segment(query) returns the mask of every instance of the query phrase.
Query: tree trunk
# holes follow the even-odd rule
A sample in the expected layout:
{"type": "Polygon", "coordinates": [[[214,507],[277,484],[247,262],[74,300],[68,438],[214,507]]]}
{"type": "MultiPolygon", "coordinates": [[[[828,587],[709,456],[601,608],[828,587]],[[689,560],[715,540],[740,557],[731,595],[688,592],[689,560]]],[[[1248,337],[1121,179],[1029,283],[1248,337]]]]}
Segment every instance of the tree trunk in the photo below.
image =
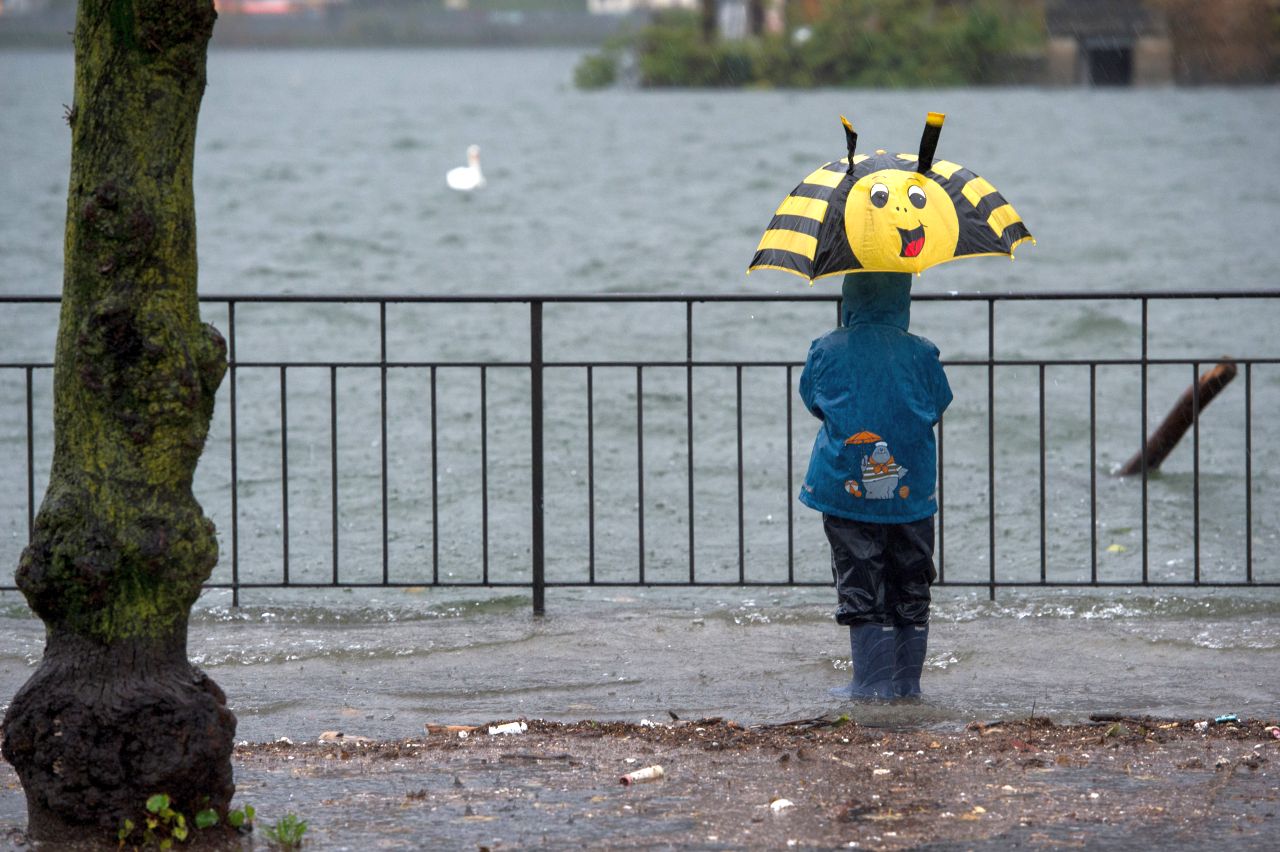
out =
{"type": "Polygon", "coordinates": [[[3,720],[3,756],[15,766],[26,793],[31,838],[51,842],[114,834],[126,815],[136,820],[149,794],[164,793],[188,816],[207,806],[224,813],[234,792],[230,759],[236,722],[219,687],[186,658],[188,613],[218,558],[214,529],[192,494],[192,481],[226,365],[223,337],[199,318],[192,170],[197,117],[205,83],[206,53],[215,17],[212,0],[80,0],[75,37],[75,93],[68,119],[73,136],[66,228],[64,283],[54,376],[54,451],[50,482],[17,573],[17,584],[48,630],[43,662],[15,697],[3,720]]]}
{"type": "Polygon", "coordinates": [[[717,40],[718,28],[718,0],[699,0],[699,16],[700,30],[703,41],[709,44],[717,40]]]}
{"type": "Polygon", "coordinates": [[[765,0],[748,0],[747,5],[747,35],[753,37],[758,37],[763,33],[765,21],[765,0]]]}

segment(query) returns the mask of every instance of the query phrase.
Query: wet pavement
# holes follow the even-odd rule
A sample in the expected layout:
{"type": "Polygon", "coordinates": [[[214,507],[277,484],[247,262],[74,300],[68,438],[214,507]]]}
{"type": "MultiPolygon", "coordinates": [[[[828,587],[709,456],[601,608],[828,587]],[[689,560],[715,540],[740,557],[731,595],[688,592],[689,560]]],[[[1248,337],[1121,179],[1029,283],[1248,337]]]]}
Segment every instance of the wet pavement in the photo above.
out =
{"type": "MultiPolygon", "coordinates": [[[[1280,641],[1274,594],[1004,594],[996,601],[938,589],[922,703],[856,707],[827,697],[826,689],[848,679],[846,632],[831,622],[827,590],[686,590],[628,590],[621,592],[558,590],[548,598],[548,616],[534,618],[522,596],[389,595],[318,605],[312,600],[252,602],[236,610],[206,598],[193,613],[189,652],[225,690],[239,719],[236,769],[240,801],[251,803],[268,823],[291,810],[309,821],[313,848],[731,848],[797,845],[829,849],[855,840],[865,848],[905,848],[905,837],[943,849],[1067,846],[1134,848],[1156,836],[1167,848],[1259,848],[1259,830],[1276,832],[1276,787],[1271,769],[1234,768],[1225,786],[1214,762],[1223,755],[1190,735],[1154,770],[1119,771],[1105,765],[1016,764],[990,788],[1009,749],[962,748],[950,768],[939,764],[915,772],[917,786],[939,788],[897,817],[870,800],[854,804],[876,750],[841,753],[839,742],[725,745],[690,733],[688,742],[644,740],[673,721],[717,717],[753,731],[792,720],[852,713],[859,737],[916,736],[961,746],[971,723],[1042,717],[1061,725],[1086,722],[1095,713],[1196,721],[1234,712],[1242,719],[1276,718],[1280,641]],[[921,828],[926,815],[950,812],[969,829],[946,789],[989,795],[1003,786],[1030,791],[1016,815],[976,833],[956,834],[945,821],[921,828]],[[527,735],[449,744],[424,734],[424,723],[479,724],[520,718],[534,724],[527,735]],[[598,738],[542,732],[538,722],[630,723],[631,731],[598,738]],[[621,789],[618,774],[651,761],[666,764],[670,775],[660,783],[621,789]],[[401,745],[364,751],[316,743],[327,730],[401,745]],[[1146,817],[1094,811],[1092,793],[1144,804],[1146,817]],[[835,778],[809,772],[804,750],[853,773],[835,778]],[[767,806],[778,795],[798,802],[787,823],[776,821],[767,806]],[[1175,801],[1187,818],[1150,810],[1161,797],[1175,801]],[[701,786],[711,778],[726,789],[707,799],[701,786]]],[[[19,606],[9,605],[0,642],[0,692],[12,696],[38,661],[44,628],[19,606]]],[[[0,774],[0,838],[24,824],[25,802],[7,765],[0,774]]],[[[1253,740],[1230,753],[1233,761],[1250,752],[1253,740]]]]}
{"type": "MultiPolygon", "coordinates": [[[[1068,726],[1035,719],[953,729],[886,730],[848,723],[745,727],[721,719],[642,726],[614,723],[531,723],[525,733],[509,736],[438,734],[398,743],[277,744],[242,747],[235,754],[239,802],[255,805],[258,827],[243,848],[265,848],[266,828],[287,813],[308,821],[307,846],[319,849],[685,849],[800,848],[939,849],[1076,848],[1196,850],[1271,849],[1280,827],[1279,741],[1260,723],[1223,724],[1199,731],[1193,723],[1135,719],[1068,726]],[[665,768],[660,780],[623,786],[619,776],[653,764],[665,768]]],[[[0,782],[9,789],[13,774],[5,767],[0,782]]],[[[15,796],[7,789],[0,800],[8,808],[15,796]]]]}

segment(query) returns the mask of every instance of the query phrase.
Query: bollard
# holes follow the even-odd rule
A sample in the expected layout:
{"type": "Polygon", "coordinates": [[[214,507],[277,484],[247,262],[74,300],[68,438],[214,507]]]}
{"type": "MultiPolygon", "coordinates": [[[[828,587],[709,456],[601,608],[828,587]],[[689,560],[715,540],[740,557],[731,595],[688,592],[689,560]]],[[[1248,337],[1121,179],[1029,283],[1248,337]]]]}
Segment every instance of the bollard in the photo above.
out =
{"type": "Polygon", "coordinates": [[[1234,361],[1224,360],[1200,376],[1197,382],[1183,393],[1163,421],[1148,438],[1143,449],[1118,470],[1117,476],[1126,476],[1142,473],[1144,456],[1148,473],[1157,469],[1192,424],[1198,412],[1202,412],[1213,398],[1235,377],[1237,370],[1234,361]]]}

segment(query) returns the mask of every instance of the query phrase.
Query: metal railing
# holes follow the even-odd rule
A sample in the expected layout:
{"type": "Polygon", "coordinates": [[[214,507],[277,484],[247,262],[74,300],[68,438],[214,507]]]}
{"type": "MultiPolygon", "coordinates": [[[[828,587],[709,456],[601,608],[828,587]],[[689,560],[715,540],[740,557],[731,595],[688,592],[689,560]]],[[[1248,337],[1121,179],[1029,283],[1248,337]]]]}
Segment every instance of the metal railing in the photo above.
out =
{"type": "MultiPolygon", "coordinates": [[[[795,383],[803,361],[792,357],[702,357],[694,312],[721,305],[734,312],[759,303],[787,303],[792,320],[820,334],[822,323],[813,320],[833,308],[839,318],[839,295],[201,296],[205,315],[226,334],[230,370],[219,394],[219,406],[202,470],[213,466],[214,483],[202,494],[199,476],[196,489],[222,535],[222,560],[207,588],[229,588],[237,606],[243,589],[443,586],[529,587],[535,613],[544,612],[546,589],[563,586],[802,586],[828,584],[825,544],[810,536],[801,544],[794,500],[809,441],[807,430],[795,428],[795,383]],[[523,345],[527,333],[527,356],[401,357],[390,337],[389,312],[425,309],[440,314],[460,305],[514,308],[526,312],[526,331],[485,329],[482,334],[496,344],[523,345]],[[548,415],[549,376],[574,375],[586,410],[579,437],[585,442],[585,478],[568,491],[585,490],[581,504],[557,517],[557,528],[586,525],[580,553],[574,546],[557,576],[547,576],[547,430],[578,429],[572,418],[548,415]],[[638,310],[656,310],[666,320],[652,325],[684,346],[669,357],[547,358],[546,309],[602,308],[626,319],[638,310]],[[494,509],[491,433],[514,416],[527,416],[528,453],[514,456],[505,448],[507,468],[528,476],[528,562],[503,558],[501,570],[492,570],[494,509]],[[611,431],[634,441],[634,527],[599,518],[603,375],[627,377],[624,397],[634,399],[634,428],[614,424],[611,431]],[[351,334],[340,331],[333,341],[365,332],[372,341],[368,351],[345,359],[309,350],[301,357],[245,357],[240,342],[246,310],[264,311],[253,324],[260,339],[269,341],[271,329],[302,328],[318,311],[377,311],[349,321],[351,334]],[[479,515],[449,526],[475,532],[474,570],[462,578],[442,574],[442,441],[475,453],[467,463],[478,469],[479,515]],[[429,419],[429,493],[415,499],[391,491],[391,475],[413,466],[390,448],[390,441],[413,441],[403,419],[390,414],[389,375],[410,374],[422,377],[416,391],[401,396],[416,404],[424,393],[429,419]],[[313,486],[327,479],[328,507],[299,509],[290,503],[319,490],[292,483],[290,400],[328,407],[327,472],[312,472],[313,486]],[[377,375],[375,472],[340,467],[341,377],[377,375]],[[699,469],[694,456],[702,418],[695,378],[710,374],[733,376],[731,391],[722,382],[712,392],[731,400],[734,461],[699,469]],[[467,408],[466,396],[441,409],[441,376],[462,372],[475,375],[479,441],[462,440],[441,425],[441,414],[467,408]],[[760,413],[744,396],[744,372],[777,372],[776,412],[764,411],[762,419],[785,431],[785,452],[753,447],[777,442],[757,428],[749,437],[743,415],[760,413]],[[321,579],[313,557],[305,572],[291,569],[291,541],[314,545],[319,529],[291,532],[291,516],[301,511],[312,521],[327,513],[329,568],[321,579]],[[241,540],[247,513],[259,522],[275,513],[275,531],[258,534],[279,544],[278,572],[256,558],[246,572],[241,540]],[[348,520],[339,487],[355,475],[366,508],[371,486],[376,493],[376,536],[371,544],[367,525],[348,520]],[[699,572],[699,533],[735,527],[737,551],[699,572]],[[243,464],[247,446],[275,445],[279,472],[259,476],[248,499],[243,464]],[[777,491],[778,505],[785,501],[785,529],[778,531],[769,513],[767,523],[747,520],[747,503],[777,491]],[[394,557],[392,543],[415,535],[423,549],[430,540],[431,559],[394,557]],[[527,385],[507,391],[497,418],[493,393],[494,376],[527,375],[527,385]],[[646,484],[660,476],[668,492],[683,478],[680,506],[646,496],[646,484]],[[343,572],[343,531],[351,529],[362,555],[355,573],[343,572]],[[748,572],[748,534],[764,542],[765,577],[748,572]],[[270,395],[260,387],[247,401],[244,389],[247,375],[274,376],[270,395]],[[323,375],[321,386],[300,396],[290,377],[323,375]],[[646,390],[645,377],[680,377],[665,394],[646,390]],[[660,505],[668,532],[682,521],[680,534],[653,535],[655,505],[660,505]],[[246,415],[272,407],[271,424],[261,418],[246,434],[246,415]],[[634,563],[615,546],[627,535],[635,538],[634,563]],[[660,430],[650,421],[662,417],[684,419],[679,428],[660,430]],[[770,469],[773,479],[763,486],[756,470],[770,469]],[[392,524],[392,510],[409,517],[405,525],[392,524]],[[225,498],[230,510],[224,517],[215,506],[225,498]],[[699,490],[701,482],[714,478],[711,493],[699,490]],[[667,459],[662,471],[645,459],[667,459]],[[602,571],[600,547],[610,544],[602,571]]],[[[1202,448],[1199,397],[1193,399],[1189,494],[1183,492],[1182,478],[1160,478],[1161,517],[1190,511],[1191,554],[1187,574],[1181,568],[1153,571],[1151,548],[1168,544],[1165,526],[1153,531],[1151,504],[1154,477],[1144,466],[1125,494],[1136,489],[1140,560],[1119,573],[1100,563],[1102,554],[1123,554],[1131,548],[1116,543],[1103,550],[1099,531],[1126,530],[1122,524],[1110,524],[1111,511],[1099,512],[1099,371],[1137,371],[1137,396],[1122,436],[1108,429],[1126,455],[1140,448],[1149,432],[1151,404],[1162,410],[1167,399],[1152,399],[1151,371],[1185,370],[1193,386],[1201,368],[1217,360],[1217,355],[1153,356],[1151,305],[1246,304],[1253,314],[1280,305],[1280,291],[917,294],[912,301],[947,312],[981,308],[986,340],[980,350],[943,360],[954,383],[961,370],[981,387],[986,400],[968,392],[969,422],[953,426],[950,413],[938,426],[938,496],[937,557],[940,585],[986,588],[990,597],[1001,587],[1160,586],[1280,587],[1280,572],[1256,565],[1255,372],[1280,364],[1280,357],[1257,352],[1230,353],[1242,376],[1242,434],[1227,442],[1243,448],[1238,494],[1225,486],[1236,475],[1216,477],[1214,505],[1230,505],[1237,521],[1225,538],[1242,542],[1243,553],[1206,559],[1202,551],[1202,448]],[[997,309],[1031,304],[1051,318],[1061,305],[1131,305],[1137,308],[1135,351],[1115,358],[1069,352],[1013,356],[997,351],[997,309]],[[1087,441],[1087,508],[1079,509],[1079,499],[1064,525],[1088,523],[1088,556],[1067,556],[1065,571],[1052,567],[1050,540],[1056,533],[1050,480],[1080,479],[1079,465],[1050,465],[1057,439],[1051,433],[1046,397],[1061,387],[1047,381],[1050,371],[1087,376],[1087,436],[1063,439],[1082,449],[1087,441]],[[1025,394],[1027,370],[1034,376],[1034,428],[1021,425],[1009,451],[1016,464],[1036,469],[1035,488],[1001,483],[1001,465],[1010,465],[998,416],[1006,385],[1025,394]],[[952,445],[974,439],[981,425],[985,459],[964,453],[960,462],[952,445]],[[957,476],[967,485],[963,500],[948,497],[957,476]],[[1013,491],[1016,505],[1002,510],[1001,489],[1013,491]],[[959,540],[965,558],[948,556],[948,541],[959,540]],[[971,498],[974,485],[980,483],[985,501],[971,498]]],[[[0,386],[8,402],[20,396],[22,424],[9,423],[7,435],[26,432],[19,453],[12,440],[5,441],[10,475],[21,469],[26,483],[25,532],[29,536],[37,506],[38,444],[47,434],[52,366],[47,360],[13,358],[0,346],[0,386]]],[[[0,296],[0,311],[33,304],[56,311],[57,297],[0,296]]],[[[505,523],[511,523],[509,493],[498,503],[505,523]]],[[[967,332],[960,348],[975,349],[976,334],[967,332]]],[[[610,336],[576,330],[581,339],[602,339],[610,336]]],[[[577,435],[556,446],[576,447],[577,435]]],[[[1068,392],[1079,392],[1082,383],[1068,382],[1068,392]]]]}

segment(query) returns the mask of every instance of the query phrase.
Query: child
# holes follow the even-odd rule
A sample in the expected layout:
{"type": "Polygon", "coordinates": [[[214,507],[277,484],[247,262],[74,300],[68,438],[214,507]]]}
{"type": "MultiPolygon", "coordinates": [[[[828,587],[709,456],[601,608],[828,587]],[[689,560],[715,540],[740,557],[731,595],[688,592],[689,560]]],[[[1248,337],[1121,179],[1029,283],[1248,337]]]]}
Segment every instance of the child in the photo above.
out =
{"type": "Polygon", "coordinates": [[[911,274],[895,272],[863,272],[845,275],[843,290],[842,326],[813,341],[800,381],[800,394],[807,409],[822,421],[799,500],[823,514],[838,599],[835,621],[850,628],[853,673],[851,685],[831,692],[843,698],[884,698],[920,696],[919,683],[927,645],[931,583],[937,578],[933,561],[936,467],[934,427],[953,397],[934,344],[908,332],[911,274]]]}

